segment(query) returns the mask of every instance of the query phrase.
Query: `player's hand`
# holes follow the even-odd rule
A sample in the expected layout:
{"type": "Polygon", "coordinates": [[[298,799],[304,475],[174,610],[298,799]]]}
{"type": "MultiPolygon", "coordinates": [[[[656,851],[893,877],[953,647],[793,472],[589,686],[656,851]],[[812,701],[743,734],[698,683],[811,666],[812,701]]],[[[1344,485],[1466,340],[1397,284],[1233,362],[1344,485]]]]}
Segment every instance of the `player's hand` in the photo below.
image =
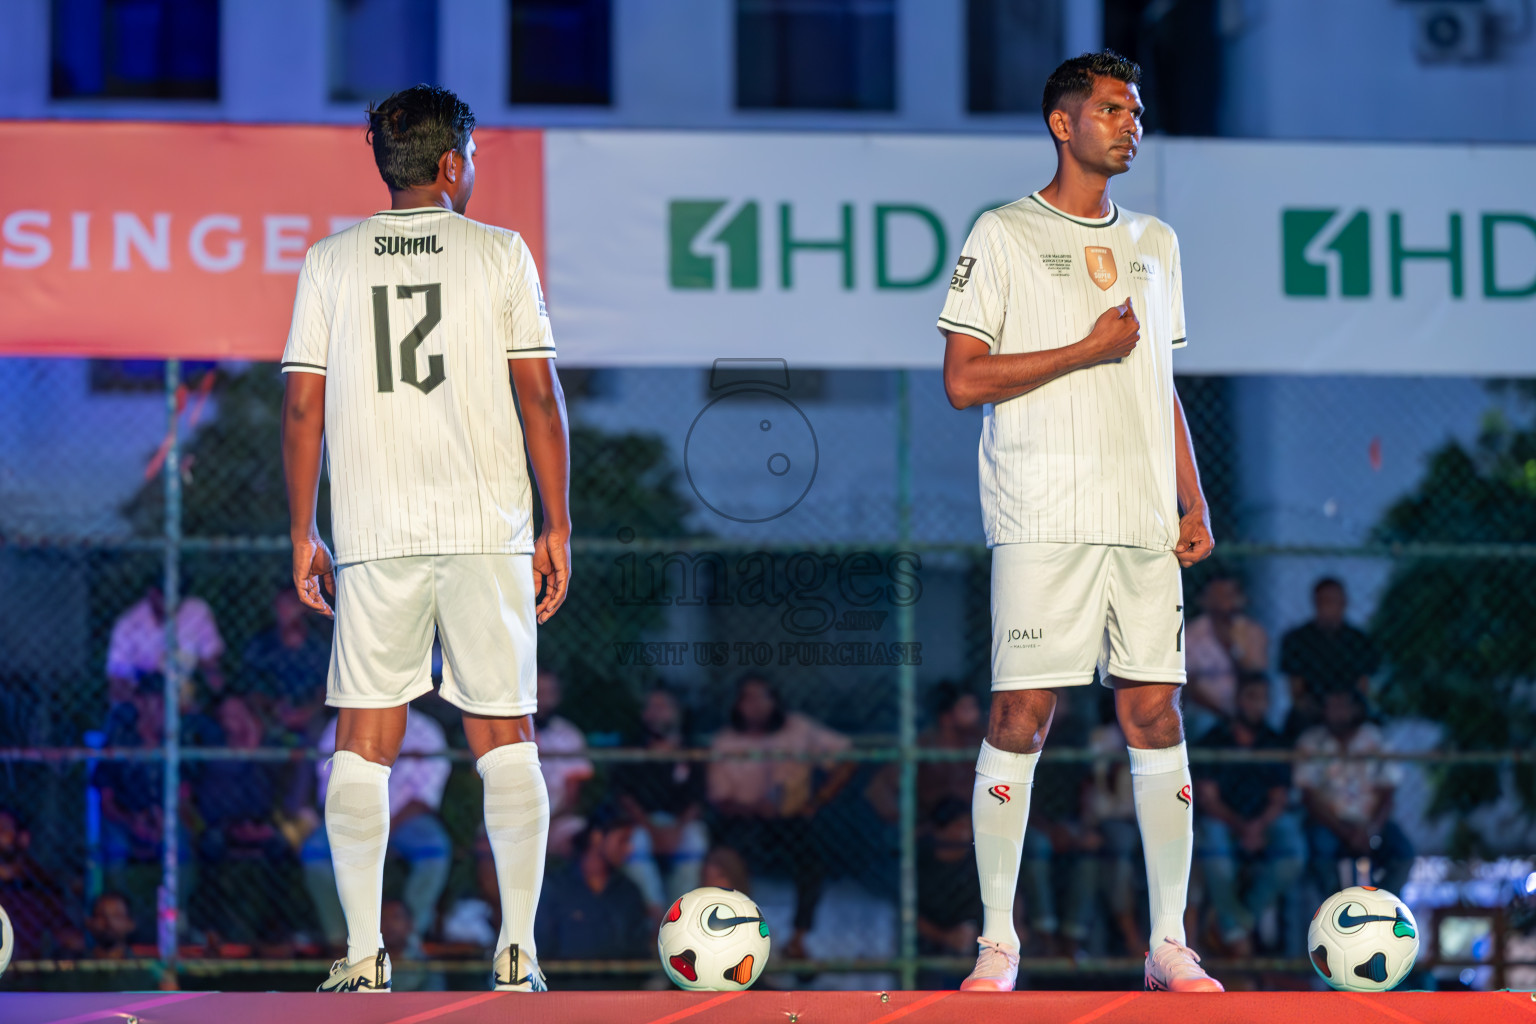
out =
{"type": "Polygon", "coordinates": [[[334,617],[334,612],[325,599],[324,593],[335,595],[335,567],[331,554],[316,532],[294,540],[292,562],[294,583],[298,596],[305,605],[329,617],[334,617]]]}
{"type": "Polygon", "coordinates": [[[1081,343],[1086,365],[1118,360],[1127,356],[1135,349],[1140,337],[1140,323],[1132,305],[1132,299],[1128,296],[1124,303],[1110,308],[1100,315],[1090,333],[1081,343]]]}
{"type": "Polygon", "coordinates": [[[1177,559],[1183,568],[1188,568],[1208,557],[1212,553],[1214,545],[1208,509],[1203,504],[1186,512],[1180,520],[1180,534],[1174,550],[1177,559]]]}
{"type": "Polygon", "coordinates": [[[537,621],[542,625],[561,607],[567,595],[570,572],[570,532],[557,533],[546,527],[536,542],[532,558],[535,592],[541,595],[536,608],[537,621]]]}

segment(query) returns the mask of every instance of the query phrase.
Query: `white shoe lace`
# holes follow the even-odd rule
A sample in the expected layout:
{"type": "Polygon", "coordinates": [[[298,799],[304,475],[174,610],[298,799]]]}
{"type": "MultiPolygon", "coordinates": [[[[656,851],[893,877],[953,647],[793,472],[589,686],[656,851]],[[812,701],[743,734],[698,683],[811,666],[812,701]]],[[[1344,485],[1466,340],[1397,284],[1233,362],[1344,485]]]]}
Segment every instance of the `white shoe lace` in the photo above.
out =
{"type": "Polygon", "coordinates": [[[999,943],[985,938],[980,938],[978,942],[980,947],[976,966],[972,973],[972,977],[983,977],[987,978],[1006,977],[1010,971],[1016,970],[1019,962],[1019,955],[1017,951],[1013,951],[999,943]]]}

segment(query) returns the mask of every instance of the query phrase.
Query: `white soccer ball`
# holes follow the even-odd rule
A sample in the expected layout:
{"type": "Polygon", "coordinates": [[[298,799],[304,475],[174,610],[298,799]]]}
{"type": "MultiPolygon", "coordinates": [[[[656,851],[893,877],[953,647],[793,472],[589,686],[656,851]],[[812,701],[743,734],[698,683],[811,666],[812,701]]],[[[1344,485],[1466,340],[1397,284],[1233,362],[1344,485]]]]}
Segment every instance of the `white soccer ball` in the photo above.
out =
{"type": "Polygon", "coordinates": [[[1315,914],[1308,931],[1308,954],[1319,975],[1334,989],[1357,992],[1381,992],[1399,984],[1413,966],[1419,947],[1418,927],[1410,910],[1393,893],[1374,887],[1357,886],[1344,889],[1325,900],[1315,914]]]}
{"type": "Polygon", "coordinates": [[[11,961],[14,953],[15,943],[14,933],[10,919],[2,906],[0,906],[0,976],[3,976],[11,961]]]}
{"type": "Polygon", "coordinates": [[[751,986],[763,972],[770,950],[769,928],[759,908],[746,894],[726,888],[701,887],[684,894],[671,905],[659,926],[658,947],[662,965],[673,982],[683,989],[698,991],[741,991],[751,986]]]}

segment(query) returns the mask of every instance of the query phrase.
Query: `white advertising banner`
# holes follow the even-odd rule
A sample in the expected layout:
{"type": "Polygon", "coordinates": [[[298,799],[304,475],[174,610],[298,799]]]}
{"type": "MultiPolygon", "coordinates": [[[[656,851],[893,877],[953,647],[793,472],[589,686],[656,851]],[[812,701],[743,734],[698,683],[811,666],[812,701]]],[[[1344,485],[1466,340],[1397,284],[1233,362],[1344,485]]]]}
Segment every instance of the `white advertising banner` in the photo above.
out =
{"type": "MultiPolygon", "coordinates": [[[[1022,197],[1050,180],[1055,156],[1047,139],[956,136],[550,131],[545,140],[548,290],[563,362],[585,365],[705,365],[720,357],[779,357],[793,366],[937,367],[943,346],[934,325],[961,244],[979,211],[1022,197]]],[[[1181,237],[1190,343],[1174,364],[1183,373],[1330,373],[1536,375],[1536,191],[1536,149],[1262,143],[1147,139],[1132,171],[1114,180],[1113,197],[1127,208],[1163,216],[1181,237]]]]}

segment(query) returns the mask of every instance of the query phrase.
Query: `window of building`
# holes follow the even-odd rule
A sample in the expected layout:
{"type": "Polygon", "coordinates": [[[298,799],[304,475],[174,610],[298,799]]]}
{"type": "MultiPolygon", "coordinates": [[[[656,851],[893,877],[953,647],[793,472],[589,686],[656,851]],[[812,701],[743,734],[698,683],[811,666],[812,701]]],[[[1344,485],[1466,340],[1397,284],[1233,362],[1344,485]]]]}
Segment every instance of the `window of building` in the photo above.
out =
{"type": "Polygon", "coordinates": [[[378,101],[410,85],[435,83],[437,76],[437,0],[331,0],[329,32],[330,60],[330,96],[333,101],[378,101]]]}
{"type": "Polygon", "coordinates": [[[219,0],[52,0],[51,95],[55,98],[160,98],[217,100],[219,93],[219,0]]]}
{"type": "Polygon", "coordinates": [[[742,109],[777,109],[891,111],[896,107],[896,0],[736,0],[737,106],[742,109]]]}
{"type": "Polygon", "coordinates": [[[1063,57],[1063,21],[1061,0],[967,0],[967,107],[971,113],[1031,113],[1039,111],[1045,82],[1063,57]]]}
{"type": "Polygon", "coordinates": [[[542,104],[606,106],[612,104],[612,79],[611,0],[511,0],[510,101],[515,104],[542,104]]]}

